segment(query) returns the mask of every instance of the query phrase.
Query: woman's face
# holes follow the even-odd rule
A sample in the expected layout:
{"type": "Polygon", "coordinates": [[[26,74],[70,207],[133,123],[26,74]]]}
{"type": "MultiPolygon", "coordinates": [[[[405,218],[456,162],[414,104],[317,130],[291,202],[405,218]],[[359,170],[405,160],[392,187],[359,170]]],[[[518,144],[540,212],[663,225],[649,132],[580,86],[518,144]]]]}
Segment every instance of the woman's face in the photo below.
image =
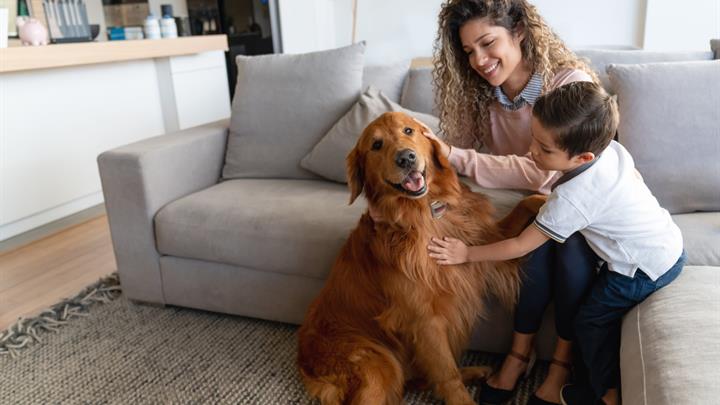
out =
{"type": "Polygon", "coordinates": [[[513,36],[511,32],[502,26],[492,25],[487,18],[478,18],[467,22],[458,30],[463,49],[468,57],[469,63],[474,70],[491,85],[497,87],[504,83],[515,74],[520,74],[522,59],[522,52],[520,44],[525,34],[520,34],[513,36]]]}

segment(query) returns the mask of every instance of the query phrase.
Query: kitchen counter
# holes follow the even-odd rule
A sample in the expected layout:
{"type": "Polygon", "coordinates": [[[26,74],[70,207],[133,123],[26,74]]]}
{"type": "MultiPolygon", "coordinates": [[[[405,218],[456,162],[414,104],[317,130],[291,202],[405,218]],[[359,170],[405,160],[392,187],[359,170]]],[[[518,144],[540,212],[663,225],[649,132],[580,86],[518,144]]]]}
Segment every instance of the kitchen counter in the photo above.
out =
{"type": "MultiPolygon", "coordinates": [[[[55,44],[44,46],[12,46],[8,48],[0,49],[0,73],[13,72],[84,65],[188,55],[220,50],[227,51],[228,47],[227,37],[223,35],[210,35],[206,36],[195,36],[155,40],[133,40],[90,42],[63,44],[55,44]]],[[[10,45],[18,45],[15,41],[10,45]]]]}

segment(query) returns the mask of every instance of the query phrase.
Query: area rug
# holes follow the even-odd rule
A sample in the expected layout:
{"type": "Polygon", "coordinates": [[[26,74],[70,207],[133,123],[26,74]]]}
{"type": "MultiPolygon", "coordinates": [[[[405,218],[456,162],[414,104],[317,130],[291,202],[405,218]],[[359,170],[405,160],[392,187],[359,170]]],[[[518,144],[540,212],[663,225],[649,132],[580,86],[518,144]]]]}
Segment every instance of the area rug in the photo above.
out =
{"type": "MultiPolygon", "coordinates": [[[[175,307],[161,308],[131,303],[122,295],[116,274],[89,287],[77,296],[56,305],[38,317],[22,321],[0,334],[0,404],[74,403],[111,404],[313,404],[304,391],[295,366],[297,326],[248,318],[175,307]]],[[[547,363],[537,364],[530,377],[521,381],[517,396],[511,404],[524,404],[547,372],[547,363]]],[[[467,352],[461,361],[463,365],[499,365],[503,357],[477,352],[467,352]]],[[[407,404],[440,404],[429,391],[408,391],[405,397],[407,404]]],[[[479,386],[471,385],[469,389],[476,397],[479,386]]]]}

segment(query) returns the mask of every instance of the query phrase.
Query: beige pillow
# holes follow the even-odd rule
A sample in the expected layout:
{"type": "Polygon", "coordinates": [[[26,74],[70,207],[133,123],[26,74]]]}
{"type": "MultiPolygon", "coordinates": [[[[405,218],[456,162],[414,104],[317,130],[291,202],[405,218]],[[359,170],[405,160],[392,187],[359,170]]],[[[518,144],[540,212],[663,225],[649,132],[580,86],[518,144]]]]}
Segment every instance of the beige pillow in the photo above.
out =
{"type": "Polygon", "coordinates": [[[422,122],[432,129],[435,134],[439,134],[439,121],[437,117],[408,110],[393,102],[379,90],[371,85],[360,97],[356,104],[346,113],[314,147],[311,152],[302,159],[300,166],[325,178],[343,183],[347,182],[346,177],[345,158],[355,145],[365,127],[384,112],[393,111],[398,111],[406,113],[422,122]]]}
{"type": "Polygon", "coordinates": [[[312,179],[318,177],[300,167],[300,161],[335,123],[340,118],[351,108],[361,93],[363,66],[364,43],[360,43],[342,48],[304,54],[280,54],[256,56],[238,56],[236,60],[238,68],[237,86],[232,104],[232,110],[223,178],[281,178],[312,179]]]}

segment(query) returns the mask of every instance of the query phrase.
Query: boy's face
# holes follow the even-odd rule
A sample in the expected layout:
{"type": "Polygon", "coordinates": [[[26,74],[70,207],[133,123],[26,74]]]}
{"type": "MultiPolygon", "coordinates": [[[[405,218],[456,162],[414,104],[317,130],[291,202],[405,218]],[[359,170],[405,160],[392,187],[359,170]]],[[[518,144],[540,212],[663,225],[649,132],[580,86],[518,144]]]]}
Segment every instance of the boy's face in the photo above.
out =
{"type": "Polygon", "coordinates": [[[530,147],[531,156],[539,168],[545,170],[553,170],[565,172],[569,171],[577,167],[594,159],[594,154],[590,152],[585,152],[576,156],[570,157],[566,150],[559,148],[555,140],[557,137],[553,131],[543,127],[537,118],[533,115],[531,119],[531,129],[532,141],[530,147]]]}

